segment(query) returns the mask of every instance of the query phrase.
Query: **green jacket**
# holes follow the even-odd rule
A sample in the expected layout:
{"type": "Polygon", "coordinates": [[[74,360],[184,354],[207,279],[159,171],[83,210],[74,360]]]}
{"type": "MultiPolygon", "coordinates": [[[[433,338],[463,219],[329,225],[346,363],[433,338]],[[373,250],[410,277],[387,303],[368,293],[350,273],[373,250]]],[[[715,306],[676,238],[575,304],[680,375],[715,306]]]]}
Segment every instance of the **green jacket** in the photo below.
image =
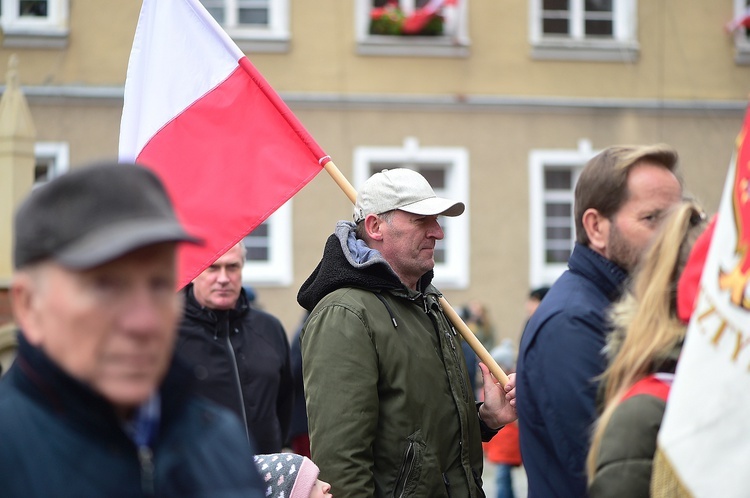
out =
{"type": "Polygon", "coordinates": [[[353,239],[353,223],[339,222],[336,232],[327,242],[322,261],[301,289],[298,299],[302,306],[312,311],[301,334],[304,380],[313,460],[321,469],[320,479],[331,483],[333,495],[339,498],[401,496],[430,497],[482,497],[482,431],[458,336],[442,312],[438,299],[441,295],[430,283],[432,271],[422,278],[420,292],[406,288],[379,254],[353,239]]]}

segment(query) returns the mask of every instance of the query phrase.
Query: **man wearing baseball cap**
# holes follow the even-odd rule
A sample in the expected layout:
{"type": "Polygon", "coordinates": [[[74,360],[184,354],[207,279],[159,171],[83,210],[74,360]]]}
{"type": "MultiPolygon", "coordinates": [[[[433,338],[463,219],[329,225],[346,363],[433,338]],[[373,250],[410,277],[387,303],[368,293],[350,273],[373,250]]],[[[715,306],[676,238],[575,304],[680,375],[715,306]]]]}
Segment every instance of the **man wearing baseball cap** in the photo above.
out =
{"type": "Polygon", "coordinates": [[[482,440],[489,440],[501,426],[517,418],[510,402],[513,395],[500,388],[483,365],[486,403],[476,405],[457,334],[440,308],[440,293],[432,284],[435,243],[444,236],[437,216],[459,216],[465,209],[464,203],[437,197],[425,178],[410,169],[393,169],[374,174],[360,189],[354,209],[354,222],[340,221],[326,243],[322,260],[299,291],[298,302],[311,313],[301,334],[305,391],[313,461],[320,467],[320,479],[331,483],[334,497],[373,496],[465,497],[482,495],[482,440]]]}
{"type": "Polygon", "coordinates": [[[14,274],[10,290],[14,315],[20,328],[18,358],[0,384],[0,495],[18,496],[263,496],[261,480],[252,468],[252,450],[237,419],[223,409],[194,397],[188,389],[189,375],[172,360],[177,324],[183,307],[176,291],[176,244],[200,242],[179,224],[163,185],[151,171],[137,165],[102,164],[77,169],[33,191],[20,206],[15,215],[14,274]]]}

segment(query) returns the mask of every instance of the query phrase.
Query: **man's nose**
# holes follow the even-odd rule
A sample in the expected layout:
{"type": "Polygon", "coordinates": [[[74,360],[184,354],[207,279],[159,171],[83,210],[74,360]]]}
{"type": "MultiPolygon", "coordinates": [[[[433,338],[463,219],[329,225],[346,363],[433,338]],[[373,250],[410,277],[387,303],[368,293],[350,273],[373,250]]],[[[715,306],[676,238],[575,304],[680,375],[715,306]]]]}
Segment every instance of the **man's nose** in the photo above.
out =
{"type": "Polygon", "coordinates": [[[150,332],[156,329],[160,319],[158,299],[146,288],[134,290],[128,301],[127,308],[123,314],[123,320],[126,329],[132,332],[150,332]]]}
{"type": "Polygon", "coordinates": [[[442,240],[444,237],[444,232],[438,221],[439,220],[433,220],[429,227],[427,234],[428,237],[438,240],[442,240]]]}
{"type": "Polygon", "coordinates": [[[218,278],[217,280],[222,283],[225,283],[229,281],[228,273],[226,268],[225,267],[221,267],[218,273],[218,278]]]}

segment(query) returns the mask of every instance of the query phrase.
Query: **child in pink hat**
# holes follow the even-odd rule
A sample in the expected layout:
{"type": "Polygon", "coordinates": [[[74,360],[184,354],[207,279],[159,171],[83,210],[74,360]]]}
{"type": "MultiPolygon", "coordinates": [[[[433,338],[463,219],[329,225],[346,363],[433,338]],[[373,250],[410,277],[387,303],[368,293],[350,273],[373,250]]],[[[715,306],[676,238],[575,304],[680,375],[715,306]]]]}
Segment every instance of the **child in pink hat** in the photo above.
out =
{"type": "Polygon", "coordinates": [[[258,455],[254,457],[256,466],[266,486],[266,497],[279,498],[333,498],[329,492],[331,485],[318,479],[319,469],[311,460],[306,457],[292,453],[277,453],[271,454],[258,455]]]}

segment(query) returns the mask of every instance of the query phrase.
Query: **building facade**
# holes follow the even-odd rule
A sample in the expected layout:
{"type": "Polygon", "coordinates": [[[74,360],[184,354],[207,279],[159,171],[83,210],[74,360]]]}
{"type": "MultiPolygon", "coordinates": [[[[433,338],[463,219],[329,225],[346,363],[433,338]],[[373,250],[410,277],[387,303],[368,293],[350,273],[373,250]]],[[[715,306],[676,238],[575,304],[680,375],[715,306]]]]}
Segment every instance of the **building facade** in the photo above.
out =
{"type": "MultiPolygon", "coordinates": [[[[581,167],[596,152],[612,144],[667,142],[679,150],[686,187],[712,212],[716,209],[750,91],[750,35],[742,24],[731,32],[723,27],[748,9],[748,0],[542,0],[481,2],[469,0],[351,0],[202,0],[356,188],[369,174],[384,168],[402,166],[419,169],[440,193],[466,201],[466,215],[445,221],[446,238],[437,251],[436,283],[455,308],[474,298],[487,306],[499,337],[519,338],[524,322],[523,302],[530,287],[551,283],[564,270],[574,237],[571,194],[581,167]],[[438,6],[434,15],[410,17],[438,6]]],[[[115,157],[128,59],[141,2],[116,0],[0,0],[0,68],[17,53],[21,86],[27,98],[36,128],[37,177],[40,181],[90,161],[115,157]]],[[[260,304],[281,319],[291,336],[303,314],[295,299],[298,288],[319,261],[325,240],[339,219],[351,219],[351,202],[323,172],[247,239],[250,260],[245,270],[247,283],[255,288],[260,304]]],[[[9,224],[12,213],[0,213],[9,224]]]]}

